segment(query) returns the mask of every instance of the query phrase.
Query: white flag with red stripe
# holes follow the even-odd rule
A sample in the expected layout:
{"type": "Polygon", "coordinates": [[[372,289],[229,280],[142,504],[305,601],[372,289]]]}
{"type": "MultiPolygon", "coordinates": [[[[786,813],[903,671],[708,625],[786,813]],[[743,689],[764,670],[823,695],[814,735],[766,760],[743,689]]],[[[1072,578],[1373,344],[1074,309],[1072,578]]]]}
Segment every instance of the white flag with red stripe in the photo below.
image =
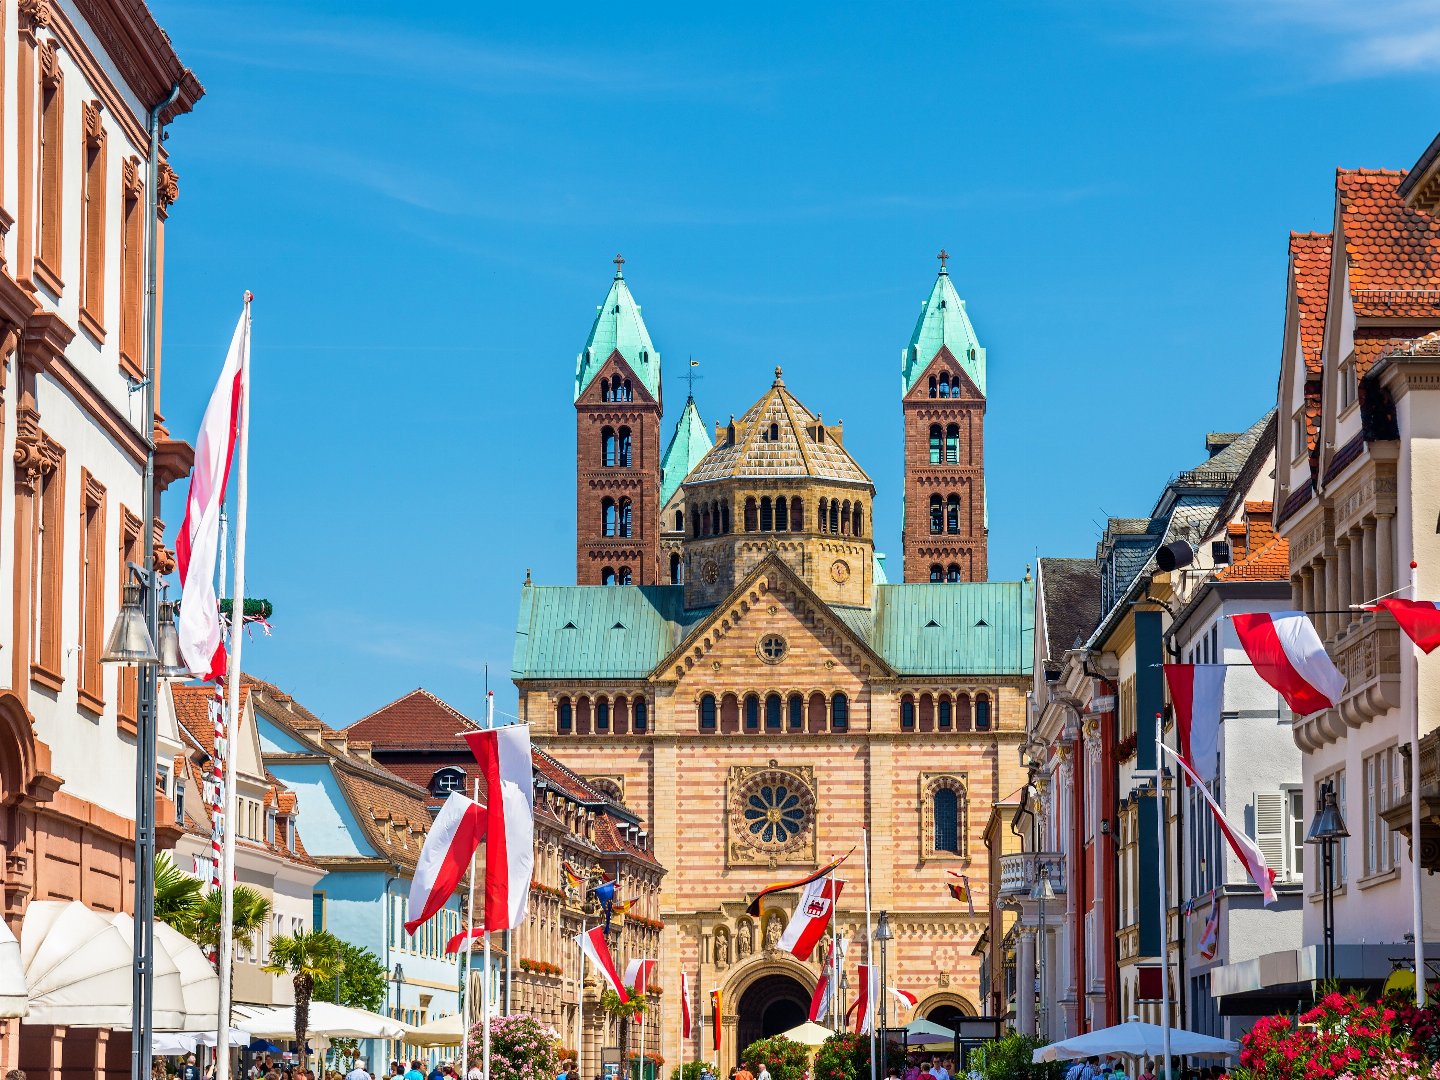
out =
{"type": "Polygon", "coordinates": [[[917,997],[913,994],[894,986],[887,986],[887,991],[894,997],[901,1008],[906,1009],[913,1009],[917,1003],[917,997]]]}
{"type": "Polygon", "coordinates": [[[633,959],[628,962],[624,975],[624,982],[627,987],[642,995],[648,991],[650,977],[657,963],[655,959],[633,959]]]}
{"type": "Polygon", "coordinates": [[[177,627],[181,652],[190,671],[207,679],[222,678],[225,672],[225,651],[215,581],[218,553],[221,511],[237,437],[243,392],[242,377],[247,368],[250,343],[250,315],[248,302],[236,327],[218,383],[208,403],[196,442],[185,512],[176,543],[177,564],[183,590],[177,627]]]}
{"type": "Polygon", "coordinates": [[[1333,707],[1344,691],[1346,680],[1327,655],[1320,638],[1307,615],[1299,610],[1239,614],[1231,617],[1242,646],[1261,678],[1280,693],[1294,712],[1304,715],[1333,707]]]}
{"type": "Polygon", "coordinates": [[[878,981],[878,970],[872,966],[858,965],[858,993],[857,1000],[846,1013],[846,1019],[855,1014],[854,1032],[862,1034],[869,1032],[873,1020],[874,1004],[877,997],[878,981]]]}
{"type": "Polygon", "coordinates": [[[445,950],[446,954],[456,954],[463,948],[467,948],[472,943],[483,938],[485,931],[484,926],[477,926],[460,932],[451,937],[447,943],[445,950]]]}
{"type": "Polygon", "coordinates": [[[797,907],[779,941],[779,948],[790,952],[802,961],[808,961],[815,946],[820,940],[830,922],[834,907],[845,882],[826,877],[809,882],[802,891],[797,907]]]}
{"type": "Polygon", "coordinates": [[[1422,651],[1428,654],[1440,646],[1440,606],[1434,602],[1414,600],[1392,597],[1379,600],[1378,606],[1387,609],[1405,633],[1422,651]]]}
{"type": "Polygon", "coordinates": [[[486,785],[489,817],[486,835],[484,924],[492,931],[515,928],[524,921],[534,866],[533,793],[533,768],[528,725],[516,724],[505,727],[464,733],[464,737],[478,762],[486,785]]]}
{"type": "Polygon", "coordinates": [[[813,1022],[820,1022],[828,1015],[834,996],[834,989],[832,975],[837,966],[843,969],[847,944],[844,938],[832,938],[831,944],[827,952],[810,1004],[808,1019],[813,1022]],[[836,954],[837,944],[839,949],[838,964],[836,954]]]}
{"type": "Polygon", "coordinates": [[[682,1038],[688,1040],[692,1034],[692,1016],[688,976],[683,970],[680,974],[680,997],[682,1038]]]}
{"type": "Polygon", "coordinates": [[[1251,878],[1260,889],[1266,906],[1276,902],[1277,896],[1274,887],[1275,873],[1268,865],[1263,854],[1256,844],[1244,831],[1233,828],[1206,786],[1173,749],[1163,743],[1158,743],[1161,749],[1175,759],[1178,765],[1188,776],[1207,804],[1228,844],[1245,867],[1251,878]]]}
{"type": "Polygon", "coordinates": [[[621,1004],[629,1002],[629,996],[617,972],[601,926],[597,926],[576,936],[575,939],[583,953],[595,966],[610,987],[616,994],[621,1004]]]}
{"type": "Polygon", "coordinates": [[[1211,665],[1165,664],[1164,671],[1174,705],[1181,758],[1207,783],[1212,782],[1218,772],[1219,730],[1223,709],[1226,665],[1211,665]]]}
{"type": "Polygon", "coordinates": [[[452,792],[440,810],[426,835],[411,884],[407,908],[406,932],[413,935],[417,928],[443,908],[459,884],[485,834],[487,809],[458,792],[452,792]]]}

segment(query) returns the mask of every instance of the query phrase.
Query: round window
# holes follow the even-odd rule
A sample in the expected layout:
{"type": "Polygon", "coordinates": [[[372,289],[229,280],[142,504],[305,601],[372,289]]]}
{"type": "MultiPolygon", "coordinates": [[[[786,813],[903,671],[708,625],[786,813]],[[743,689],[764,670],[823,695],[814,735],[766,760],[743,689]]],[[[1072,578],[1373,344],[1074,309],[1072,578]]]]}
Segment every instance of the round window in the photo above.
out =
{"type": "Polygon", "coordinates": [[[784,845],[797,836],[805,824],[806,812],[799,794],[783,784],[765,784],[752,792],[747,798],[743,813],[746,825],[753,839],[764,845],[784,845]]]}
{"type": "Polygon", "coordinates": [[[761,638],[757,645],[757,652],[761,659],[770,664],[778,664],[783,660],[788,652],[788,644],[782,636],[772,633],[761,638]]]}

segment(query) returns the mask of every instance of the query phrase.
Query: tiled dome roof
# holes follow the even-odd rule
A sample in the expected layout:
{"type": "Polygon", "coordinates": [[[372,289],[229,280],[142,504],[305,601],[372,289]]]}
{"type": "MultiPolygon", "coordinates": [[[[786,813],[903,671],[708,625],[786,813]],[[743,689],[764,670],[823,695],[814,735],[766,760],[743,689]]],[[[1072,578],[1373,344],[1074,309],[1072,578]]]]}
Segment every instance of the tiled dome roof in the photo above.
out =
{"type": "Polygon", "coordinates": [[[733,478],[777,479],[795,477],[809,477],[874,487],[870,479],[841,444],[838,427],[827,427],[786,389],[778,367],[772,388],[739,419],[730,421],[735,433],[731,439],[725,425],[717,425],[717,443],[686,478],[686,485],[733,478]]]}

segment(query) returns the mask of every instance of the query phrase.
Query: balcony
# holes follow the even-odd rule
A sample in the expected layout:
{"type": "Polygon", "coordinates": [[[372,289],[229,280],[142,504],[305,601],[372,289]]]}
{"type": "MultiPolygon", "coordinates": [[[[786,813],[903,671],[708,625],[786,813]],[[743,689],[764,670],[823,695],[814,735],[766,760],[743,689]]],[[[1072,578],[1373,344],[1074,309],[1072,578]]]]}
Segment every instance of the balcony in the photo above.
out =
{"type": "MultiPolygon", "coordinates": [[[[1421,838],[1418,863],[1431,873],[1440,871],[1440,730],[1433,730],[1420,739],[1420,788],[1421,838]]],[[[1411,822],[1410,784],[1413,770],[1409,767],[1407,753],[1406,784],[1404,795],[1382,811],[1382,816],[1393,831],[1410,838],[1411,822]]],[[[1402,753],[1408,749],[1407,744],[1402,747],[1402,753]]]]}
{"type": "Polygon", "coordinates": [[[1293,732],[1295,740],[1302,750],[1313,751],[1346,737],[1349,730],[1359,728],[1373,719],[1399,707],[1401,694],[1401,657],[1409,654],[1409,648],[1391,617],[1368,613],[1358,617],[1330,642],[1330,655],[1346,680],[1344,695],[1336,708],[1296,719],[1293,732]]]}
{"type": "Polygon", "coordinates": [[[1039,879],[1042,867],[1047,870],[1051,886],[1057,895],[1063,896],[1066,888],[1065,875],[1065,857],[1062,853],[1026,852],[1002,855],[1000,861],[1000,896],[1027,899],[1039,879]]]}

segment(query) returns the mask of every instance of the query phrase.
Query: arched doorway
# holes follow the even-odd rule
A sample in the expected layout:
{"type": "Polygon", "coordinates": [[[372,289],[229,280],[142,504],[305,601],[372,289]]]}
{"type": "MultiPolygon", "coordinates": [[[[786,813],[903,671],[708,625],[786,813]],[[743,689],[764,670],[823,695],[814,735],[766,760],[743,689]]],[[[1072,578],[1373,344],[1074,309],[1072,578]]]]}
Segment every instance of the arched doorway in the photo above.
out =
{"type": "Polygon", "coordinates": [[[753,1041],[782,1033],[804,1022],[808,1017],[810,994],[798,980],[788,974],[776,973],[757,978],[741,995],[737,1008],[736,1051],[738,1058],[753,1041]]]}

